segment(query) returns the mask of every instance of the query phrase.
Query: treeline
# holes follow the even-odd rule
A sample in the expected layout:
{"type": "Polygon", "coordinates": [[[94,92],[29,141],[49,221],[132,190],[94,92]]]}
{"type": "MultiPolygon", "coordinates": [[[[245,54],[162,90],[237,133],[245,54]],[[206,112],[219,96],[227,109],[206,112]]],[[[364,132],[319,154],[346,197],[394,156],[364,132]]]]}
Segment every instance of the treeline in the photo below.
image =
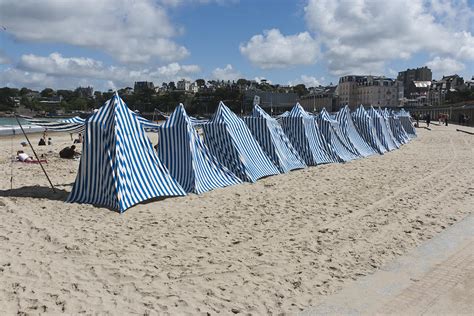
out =
{"type": "MultiPolygon", "coordinates": [[[[164,84],[166,91],[157,92],[153,89],[142,89],[131,93],[124,88],[117,91],[131,109],[143,112],[153,112],[155,108],[166,113],[172,111],[177,104],[183,103],[190,114],[201,114],[214,112],[220,101],[224,101],[233,111],[238,112],[242,110],[247,111],[243,93],[253,84],[252,89],[264,91],[282,92],[294,92],[301,96],[309,92],[303,84],[291,87],[289,91],[287,87],[283,88],[278,85],[272,85],[268,83],[257,83],[244,79],[240,79],[235,82],[212,81],[205,82],[202,78],[195,81],[200,88],[198,93],[193,93],[177,90],[173,82],[164,84]]],[[[4,87],[0,89],[0,111],[14,111],[17,104],[35,111],[53,113],[59,110],[69,113],[75,111],[89,111],[100,106],[113,95],[112,91],[105,92],[95,91],[92,95],[84,96],[80,89],[72,90],[54,90],[50,88],[46,88],[39,92],[26,88],[21,89],[4,87]]]]}

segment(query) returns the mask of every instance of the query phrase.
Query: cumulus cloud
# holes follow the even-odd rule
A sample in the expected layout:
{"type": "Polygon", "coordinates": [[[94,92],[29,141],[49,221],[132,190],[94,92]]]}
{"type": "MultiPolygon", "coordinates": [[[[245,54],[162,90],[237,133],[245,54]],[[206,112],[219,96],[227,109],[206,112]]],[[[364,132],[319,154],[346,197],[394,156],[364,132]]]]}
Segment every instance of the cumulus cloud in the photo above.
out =
{"type": "Polygon", "coordinates": [[[326,78],[322,77],[319,79],[313,76],[303,75],[301,75],[298,79],[291,81],[288,82],[289,85],[294,86],[298,84],[303,84],[307,87],[314,87],[322,85],[325,79],[326,78]]]}
{"type": "Polygon", "coordinates": [[[468,30],[473,17],[473,11],[466,0],[448,1],[398,0],[389,1],[357,0],[349,2],[342,0],[309,0],[305,10],[305,16],[308,26],[325,48],[324,53],[330,73],[334,75],[343,75],[351,73],[378,73],[383,72],[387,61],[401,59],[407,59],[419,52],[424,52],[461,59],[474,60],[474,37],[468,30]],[[460,21],[456,25],[453,21],[460,21]]]}
{"type": "Polygon", "coordinates": [[[218,67],[214,69],[212,73],[212,77],[217,80],[225,80],[223,81],[232,80],[236,80],[242,77],[242,76],[239,71],[235,70],[231,64],[227,64],[224,68],[220,68],[218,67]]]}
{"type": "Polygon", "coordinates": [[[430,61],[425,64],[433,71],[435,78],[440,77],[443,75],[449,75],[458,73],[465,69],[465,65],[462,63],[455,60],[451,58],[442,58],[437,56],[430,61]]]}
{"type": "Polygon", "coordinates": [[[258,83],[260,84],[262,81],[263,80],[267,80],[265,81],[269,84],[273,84],[272,81],[264,77],[256,76],[258,77],[254,77],[254,80],[258,83]]]}
{"type": "Polygon", "coordinates": [[[100,1],[90,0],[65,2],[56,0],[46,0],[39,2],[32,0],[3,0],[0,12],[0,19],[7,28],[7,32],[17,39],[25,41],[50,42],[56,42],[69,44],[101,50],[114,57],[121,62],[132,63],[146,63],[156,59],[169,62],[179,60],[189,55],[188,50],[174,41],[172,38],[180,34],[180,28],[173,25],[170,21],[165,9],[152,0],[104,0],[100,1]]]}
{"type": "Polygon", "coordinates": [[[157,83],[165,81],[174,81],[184,78],[188,78],[201,71],[200,67],[196,65],[182,65],[178,63],[172,63],[158,67],[148,68],[129,68],[121,66],[106,66],[100,61],[91,58],[79,57],[65,57],[58,53],[53,53],[47,56],[39,56],[32,54],[22,55],[17,68],[9,68],[1,75],[0,83],[9,86],[17,86],[30,85],[37,87],[40,83],[44,88],[45,84],[51,87],[72,88],[80,84],[83,85],[86,83],[101,88],[111,86],[106,82],[111,82],[115,85],[120,86],[132,85],[134,81],[138,81],[145,80],[157,83]]]}
{"type": "Polygon", "coordinates": [[[308,32],[304,32],[293,35],[284,35],[277,29],[265,30],[261,36],[261,34],[253,36],[248,42],[240,45],[240,52],[254,64],[263,69],[278,68],[283,68],[295,65],[309,65],[315,63],[318,55],[319,49],[318,43],[308,32]]]}

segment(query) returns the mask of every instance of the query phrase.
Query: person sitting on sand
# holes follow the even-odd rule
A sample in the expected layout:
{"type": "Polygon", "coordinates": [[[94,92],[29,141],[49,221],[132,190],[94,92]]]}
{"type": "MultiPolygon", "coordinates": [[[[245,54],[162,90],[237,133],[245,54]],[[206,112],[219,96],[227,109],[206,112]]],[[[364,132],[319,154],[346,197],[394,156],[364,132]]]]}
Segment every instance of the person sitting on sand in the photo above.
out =
{"type": "Polygon", "coordinates": [[[38,144],[38,146],[45,146],[46,144],[45,139],[43,138],[41,138],[38,144]]]}
{"type": "Polygon", "coordinates": [[[52,144],[52,139],[50,136],[48,139],[48,145],[52,145],[53,143],[52,144]]]}
{"type": "Polygon", "coordinates": [[[74,140],[74,144],[78,143],[82,143],[83,141],[83,137],[81,133],[79,133],[78,136],[78,138],[74,140]]]}
{"type": "Polygon", "coordinates": [[[63,158],[67,159],[71,159],[76,158],[74,157],[80,154],[75,151],[75,145],[71,145],[73,146],[63,148],[59,153],[60,157],[63,158]]]}
{"type": "Polygon", "coordinates": [[[22,162],[28,162],[34,160],[27,154],[23,152],[25,151],[20,150],[18,151],[17,152],[17,160],[21,161],[22,162]]]}

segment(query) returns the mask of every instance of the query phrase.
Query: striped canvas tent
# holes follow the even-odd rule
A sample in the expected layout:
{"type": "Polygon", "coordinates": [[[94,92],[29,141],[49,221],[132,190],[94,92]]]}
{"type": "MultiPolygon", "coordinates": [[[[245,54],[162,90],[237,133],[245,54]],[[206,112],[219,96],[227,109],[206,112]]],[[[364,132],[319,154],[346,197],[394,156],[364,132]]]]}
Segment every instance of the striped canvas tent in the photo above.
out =
{"type": "Polygon", "coordinates": [[[410,139],[409,138],[407,134],[403,128],[397,115],[396,115],[392,112],[388,111],[388,109],[385,109],[384,114],[388,118],[391,131],[394,136],[400,144],[404,144],[408,143],[410,139]]]}
{"type": "Polygon", "coordinates": [[[218,188],[241,183],[241,180],[217,161],[217,160],[209,151],[193,126],[190,118],[187,114],[182,104],[180,104],[159,130],[159,139],[157,151],[159,157],[162,162],[168,169],[173,178],[176,179],[186,192],[193,192],[199,194],[218,188]]]}
{"type": "Polygon", "coordinates": [[[331,146],[334,150],[337,156],[343,161],[349,161],[360,157],[357,151],[353,150],[350,145],[345,139],[342,135],[341,128],[338,122],[330,116],[326,109],[322,109],[322,110],[317,118],[320,130],[324,136],[327,142],[329,142],[331,146]]]}
{"type": "Polygon", "coordinates": [[[22,116],[22,118],[31,124],[39,126],[50,132],[60,132],[79,133],[83,133],[84,129],[85,119],[79,118],[81,117],[76,117],[55,121],[46,120],[42,119],[38,119],[30,118],[22,116]]]}
{"type": "Polygon", "coordinates": [[[154,132],[158,131],[161,125],[160,123],[157,123],[147,119],[135,113],[134,113],[136,116],[139,122],[145,130],[147,132],[154,132]]]}
{"type": "Polygon", "coordinates": [[[344,137],[347,145],[351,146],[353,152],[357,152],[361,157],[367,157],[374,154],[379,153],[365,141],[359,133],[353,121],[350,111],[349,107],[347,105],[341,109],[337,112],[335,117],[339,124],[342,133],[342,137],[344,137]]]}
{"type": "Polygon", "coordinates": [[[265,152],[275,165],[279,168],[280,172],[285,173],[294,169],[300,169],[306,167],[305,163],[294,148],[278,122],[264,111],[260,106],[255,105],[251,114],[251,116],[243,118],[253,135],[265,152]]]}
{"type": "Polygon", "coordinates": [[[411,120],[411,118],[410,114],[403,109],[401,109],[398,114],[398,116],[402,125],[403,128],[411,139],[417,136],[416,133],[416,131],[411,120]]]}
{"type": "Polygon", "coordinates": [[[387,150],[381,142],[378,137],[377,132],[372,122],[371,117],[367,113],[361,104],[352,114],[353,121],[358,131],[361,136],[366,142],[369,145],[380,154],[387,152],[387,150]]]}
{"type": "Polygon", "coordinates": [[[377,111],[383,119],[385,121],[385,125],[387,128],[387,135],[389,135],[389,137],[393,142],[394,143],[396,148],[398,148],[403,144],[401,143],[400,143],[395,135],[394,135],[390,126],[390,116],[386,108],[383,110],[379,107],[377,110],[377,111]]]}
{"type": "Polygon", "coordinates": [[[182,187],[175,181],[160,161],[136,116],[128,108],[116,93],[112,99],[108,101],[86,121],[82,155],[77,176],[72,190],[67,200],[69,202],[85,203],[104,206],[123,212],[132,206],[146,200],[163,196],[181,196],[186,194],[182,187]]]}
{"type": "Polygon", "coordinates": [[[279,170],[270,160],[253,136],[247,125],[222,102],[220,102],[217,111],[209,122],[202,125],[205,141],[210,151],[218,160],[222,164],[226,167],[242,180],[249,182],[254,182],[260,178],[272,175],[279,174],[279,170]]]}
{"type": "Polygon", "coordinates": [[[320,131],[314,116],[309,115],[298,102],[287,115],[281,117],[281,124],[286,135],[287,135],[293,146],[298,152],[308,166],[327,163],[337,162],[340,160],[333,153],[320,131]]]}
{"type": "Polygon", "coordinates": [[[398,148],[397,147],[396,145],[393,141],[388,132],[385,120],[384,119],[379,113],[377,110],[376,110],[371,106],[367,111],[367,113],[372,120],[372,123],[376,131],[378,139],[379,139],[382,144],[387,150],[387,151],[391,151],[398,148]]]}

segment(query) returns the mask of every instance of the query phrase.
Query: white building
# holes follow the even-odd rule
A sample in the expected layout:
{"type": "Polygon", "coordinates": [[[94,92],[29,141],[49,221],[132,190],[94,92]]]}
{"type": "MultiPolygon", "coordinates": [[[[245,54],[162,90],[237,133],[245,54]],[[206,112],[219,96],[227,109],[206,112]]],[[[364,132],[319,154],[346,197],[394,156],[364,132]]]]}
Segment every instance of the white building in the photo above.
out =
{"type": "Polygon", "coordinates": [[[191,91],[191,82],[187,80],[183,79],[177,82],[177,90],[187,91],[191,91]]]}

